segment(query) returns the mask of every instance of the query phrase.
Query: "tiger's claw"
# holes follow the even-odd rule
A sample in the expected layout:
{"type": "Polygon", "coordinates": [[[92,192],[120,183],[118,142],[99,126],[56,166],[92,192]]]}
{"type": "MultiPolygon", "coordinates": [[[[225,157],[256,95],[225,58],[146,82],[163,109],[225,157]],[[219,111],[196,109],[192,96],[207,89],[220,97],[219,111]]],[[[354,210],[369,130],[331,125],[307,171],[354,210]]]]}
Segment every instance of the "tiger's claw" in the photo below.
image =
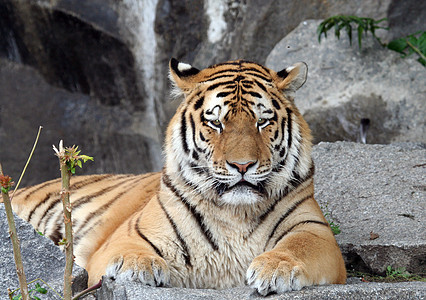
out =
{"type": "Polygon", "coordinates": [[[261,295],[265,296],[271,293],[282,293],[294,290],[299,290],[303,287],[311,284],[305,274],[304,268],[300,265],[294,262],[272,257],[268,257],[265,255],[261,255],[253,260],[247,271],[246,276],[247,284],[261,295]]]}
{"type": "Polygon", "coordinates": [[[170,282],[170,272],[165,260],[160,257],[153,255],[147,255],[139,256],[136,254],[131,254],[129,255],[117,257],[111,260],[106,270],[106,276],[113,278],[118,282],[138,281],[146,285],[153,286],[168,286],[170,282]]]}

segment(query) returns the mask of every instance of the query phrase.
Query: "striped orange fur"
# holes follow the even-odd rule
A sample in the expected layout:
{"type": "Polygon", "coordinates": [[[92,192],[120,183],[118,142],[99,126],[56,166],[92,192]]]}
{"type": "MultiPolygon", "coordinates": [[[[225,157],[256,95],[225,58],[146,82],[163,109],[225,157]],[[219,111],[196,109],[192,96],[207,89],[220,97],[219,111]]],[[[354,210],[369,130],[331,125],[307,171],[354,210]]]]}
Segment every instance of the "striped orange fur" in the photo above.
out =
{"type": "MultiPolygon", "coordinates": [[[[227,288],[248,284],[263,295],[273,292],[296,290],[309,285],[346,282],[346,272],[341,253],[328,224],[314,198],[314,166],[311,156],[311,136],[309,127],[294,104],[294,93],[306,81],[307,67],[303,62],[277,72],[255,63],[243,61],[231,61],[201,70],[173,59],[170,63],[170,77],[175,86],[175,94],[184,98],[167,130],[165,146],[165,165],[162,172],[142,175],[94,175],[73,177],[71,183],[76,262],[88,270],[90,284],[97,282],[103,274],[119,281],[135,280],[153,286],[170,286],[200,288],[227,288]]],[[[60,183],[58,179],[20,190],[12,202],[15,212],[56,243],[62,239],[63,229],[61,207],[59,197],[60,183]]]]}

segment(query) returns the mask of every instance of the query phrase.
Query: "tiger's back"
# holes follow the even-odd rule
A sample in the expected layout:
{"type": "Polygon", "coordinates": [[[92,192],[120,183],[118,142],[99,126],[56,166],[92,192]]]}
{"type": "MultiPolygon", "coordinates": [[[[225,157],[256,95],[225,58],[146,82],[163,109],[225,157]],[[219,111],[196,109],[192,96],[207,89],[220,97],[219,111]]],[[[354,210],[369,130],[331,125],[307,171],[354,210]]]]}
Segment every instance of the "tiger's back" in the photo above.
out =
{"type": "MultiPolygon", "coordinates": [[[[233,61],[209,67],[201,71],[172,59],[170,63],[170,76],[177,90],[184,98],[168,127],[165,144],[165,165],[162,172],[143,175],[95,175],[72,178],[71,193],[75,239],[76,262],[87,269],[90,283],[96,283],[103,274],[119,281],[135,280],[153,286],[174,286],[200,288],[224,288],[243,285],[245,281],[263,295],[273,292],[284,292],[315,284],[345,283],[346,273],[343,258],[330,228],[314,198],[314,165],[311,157],[312,139],[308,125],[295,105],[294,94],[306,81],[307,65],[299,63],[278,72],[248,61],[233,61]]],[[[63,229],[58,180],[22,190],[13,201],[14,210],[57,243],[61,238],[63,229]]]]}
{"type": "MultiPolygon", "coordinates": [[[[74,254],[76,258],[76,263],[86,268],[87,259],[121,223],[136,211],[141,210],[159,189],[161,173],[149,173],[141,175],[114,175],[110,174],[78,176],[71,177],[70,188],[70,200],[72,204],[73,229],[74,235],[74,254]]],[[[18,190],[12,201],[12,207],[15,213],[28,222],[37,230],[57,244],[64,238],[63,207],[60,198],[61,178],[18,190]]]]}

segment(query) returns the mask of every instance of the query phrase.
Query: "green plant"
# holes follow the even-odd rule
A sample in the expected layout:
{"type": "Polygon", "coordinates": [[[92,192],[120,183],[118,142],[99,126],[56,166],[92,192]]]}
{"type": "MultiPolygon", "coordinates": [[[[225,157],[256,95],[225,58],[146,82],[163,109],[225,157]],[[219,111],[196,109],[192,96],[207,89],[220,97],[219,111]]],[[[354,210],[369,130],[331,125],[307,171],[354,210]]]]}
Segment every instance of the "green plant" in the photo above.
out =
{"type": "MultiPolygon", "coordinates": [[[[39,283],[36,283],[34,288],[30,289],[29,291],[29,295],[30,299],[41,300],[40,298],[35,295],[35,293],[46,294],[47,292],[47,291],[44,287],[43,289],[39,283]]],[[[12,298],[14,300],[20,300],[22,299],[22,295],[17,295],[12,298]]]]}
{"type": "Polygon", "coordinates": [[[377,20],[370,18],[359,17],[355,16],[337,15],[326,19],[322,22],[320,24],[317,29],[318,37],[318,41],[321,42],[321,36],[327,37],[327,32],[333,28],[336,37],[340,40],[340,32],[343,28],[348,36],[351,45],[352,43],[352,34],[353,26],[356,27],[359,48],[361,49],[362,45],[362,40],[363,34],[370,32],[375,39],[384,47],[402,54],[403,58],[415,53],[419,56],[418,61],[424,66],[426,66],[426,31],[420,31],[394,40],[388,43],[389,44],[382,43],[381,39],[376,35],[376,30],[379,29],[388,30],[388,27],[380,26],[380,23],[388,20],[384,18],[377,20]]]}
{"type": "Polygon", "coordinates": [[[332,220],[330,223],[329,221],[329,224],[334,235],[337,235],[341,233],[341,230],[339,225],[334,223],[332,220]]]}
{"type": "Polygon", "coordinates": [[[358,44],[360,49],[362,46],[362,34],[370,32],[375,39],[382,45],[384,45],[376,34],[376,29],[381,29],[388,30],[388,27],[379,26],[379,24],[387,20],[386,18],[375,20],[371,18],[352,16],[340,15],[336,15],[324,20],[325,21],[321,22],[317,29],[318,37],[318,41],[321,42],[321,36],[323,33],[326,39],[327,37],[327,33],[330,29],[334,28],[335,36],[340,40],[340,30],[345,29],[346,32],[349,38],[350,44],[352,44],[352,26],[356,24],[357,28],[358,44]]]}
{"type": "MultiPolygon", "coordinates": [[[[68,168],[69,173],[70,171],[74,176],[76,166],[78,166],[82,169],[82,163],[84,163],[88,161],[89,160],[93,161],[93,157],[92,157],[85,155],[80,155],[81,150],[78,150],[78,146],[73,145],[72,147],[68,147],[64,149],[63,148],[64,152],[60,158],[65,163],[68,168]]],[[[54,147],[57,156],[59,157],[58,151],[59,150],[54,147]]],[[[61,143],[59,147],[61,148],[61,143]]]]}
{"type": "Polygon", "coordinates": [[[73,251],[72,215],[71,217],[72,205],[70,201],[70,193],[69,189],[70,185],[70,179],[73,173],[74,175],[76,166],[82,167],[82,161],[86,163],[89,159],[93,161],[93,157],[85,155],[80,155],[81,150],[78,150],[78,146],[75,146],[64,148],[62,139],[59,144],[59,149],[53,146],[55,152],[59,159],[62,183],[62,188],[60,193],[63,206],[63,212],[65,228],[65,238],[59,243],[65,245],[65,250],[66,262],[64,274],[64,300],[71,300],[72,295],[72,291],[71,287],[72,283],[72,272],[74,260],[73,251]]]}
{"type": "Polygon", "coordinates": [[[22,260],[20,248],[20,242],[18,237],[13,214],[12,210],[11,201],[19,185],[29,163],[31,159],[39,138],[42,128],[40,125],[36,139],[31,152],[22,172],[15,189],[11,199],[9,196],[9,191],[14,183],[11,177],[3,175],[3,169],[0,163],[0,176],[1,192],[7,218],[9,229],[9,233],[11,240],[12,244],[15,263],[16,267],[16,271],[18,278],[22,295],[21,297],[25,300],[29,299],[29,295],[27,283],[23,265],[22,260]]]}
{"type": "Polygon", "coordinates": [[[348,277],[361,277],[361,280],[365,282],[396,282],[417,281],[426,282],[426,278],[424,276],[417,274],[412,274],[406,271],[405,268],[398,268],[394,269],[390,266],[387,266],[385,276],[375,274],[371,274],[363,272],[352,270],[348,270],[348,277]]]}
{"type": "Polygon", "coordinates": [[[330,213],[328,209],[328,202],[327,204],[326,202],[325,207],[321,207],[322,211],[324,212],[324,216],[329,224],[330,227],[334,235],[337,235],[341,233],[340,225],[336,223],[333,221],[330,213]]]}
{"type": "Polygon", "coordinates": [[[411,274],[407,272],[405,268],[398,268],[394,269],[390,266],[387,266],[386,271],[386,276],[391,278],[395,278],[400,277],[407,279],[411,274]]]}
{"type": "Polygon", "coordinates": [[[426,66],[426,31],[419,31],[415,33],[392,41],[386,46],[390,49],[399,53],[401,53],[403,58],[409,56],[414,53],[417,53],[419,56],[418,61],[424,66],[426,66]]]}

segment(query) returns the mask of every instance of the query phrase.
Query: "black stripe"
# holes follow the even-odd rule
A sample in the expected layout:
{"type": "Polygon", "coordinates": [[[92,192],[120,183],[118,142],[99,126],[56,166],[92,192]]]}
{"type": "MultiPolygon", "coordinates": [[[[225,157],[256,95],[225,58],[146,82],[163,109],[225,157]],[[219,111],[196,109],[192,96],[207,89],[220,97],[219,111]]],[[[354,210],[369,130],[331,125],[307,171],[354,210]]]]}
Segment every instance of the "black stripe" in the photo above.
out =
{"type": "MultiPolygon", "coordinates": [[[[89,179],[83,180],[81,180],[70,185],[70,190],[77,189],[86,186],[90,184],[95,183],[100,181],[111,177],[115,175],[111,174],[104,174],[102,175],[91,175],[89,179]]],[[[76,177],[76,179],[79,179],[79,177],[76,177]]]]}
{"type": "Polygon", "coordinates": [[[56,196],[60,198],[57,198],[53,201],[51,203],[44,211],[36,226],[33,226],[37,229],[39,229],[42,222],[43,220],[45,224],[49,221],[51,216],[56,212],[51,209],[58,204],[61,203],[61,199],[59,193],[57,193],[56,196]]]}
{"type": "Polygon", "coordinates": [[[87,236],[93,229],[101,224],[103,224],[103,220],[102,219],[98,219],[91,227],[87,228],[83,231],[79,231],[75,237],[73,241],[74,243],[74,247],[76,247],[82,238],[87,237],[87,236]]]}
{"type": "Polygon", "coordinates": [[[272,98],[272,103],[274,107],[278,110],[280,109],[280,106],[277,100],[273,99],[272,98]]]}
{"type": "Polygon", "coordinates": [[[204,102],[204,96],[202,96],[198,99],[197,100],[194,105],[194,110],[197,110],[201,108],[204,102]]]}
{"type": "MultiPolygon", "coordinates": [[[[279,130],[276,130],[274,136],[274,138],[272,139],[276,140],[278,138],[279,130]]],[[[278,144],[277,146],[279,146],[278,144]]]]}
{"type": "Polygon", "coordinates": [[[215,75],[222,73],[225,73],[230,71],[228,70],[225,70],[218,72],[214,74],[212,74],[216,77],[211,77],[206,80],[202,81],[205,82],[214,81],[214,80],[222,78],[231,77],[236,76],[233,74],[228,74],[216,76],[215,75]]]}
{"type": "Polygon", "coordinates": [[[28,193],[23,200],[23,202],[26,202],[33,194],[34,190],[40,190],[50,185],[55,184],[60,182],[61,180],[59,177],[58,179],[46,182],[39,185],[34,186],[29,188],[28,193]]]}
{"type": "MultiPolygon", "coordinates": [[[[99,207],[94,211],[93,211],[86,217],[78,229],[74,223],[74,230],[76,233],[76,237],[74,240],[75,244],[84,235],[78,234],[80,232],[92,221],[98,216],[104,213],[119,199],[125,194],[131,191],[132,188],[139,183],[139,181],[145,179],[137,177],[127,183],[126,182],[126,186],[123,186],[124,191],[121,192],[114,196],[111,200],[99,207]]],[[[89,228],[89,229],[93,228],[93,226],[89,228]]]]}
{"type": "Polygon", "coordinates": [[[276,240],[273,247],[275,247],[280,240],[286,235],[290,232],[296,227],[303,224],[307,224],[311,223],[316,224],[323,225],[327,227],[329,227],[329,224],[325,222],[314,220],[304,220],[306,221],[302,221],[298,223],[297,223],[282,233],[276,240]]]}
{"type": "Polygon", "coordinates": [[[234,91],[229,91],[227,92],[221,92],[216,95],[216,97],[218,97],[222,98],[227,96],[233,92],[234,91]]]}
{"type": "Polygon", "coordinates": [[[272,80],[263,76],[264,74],[259,72],[260,74],[248,72],[247,74],[246,72],[246,74],[254,76],[259,78],[267,82],[272,82],[272,80]],[[263,75],[260,75],[261,74],[263,75]]]}
{"type": "Polygon", "coordinates": [[[123,185],[126,183],[124,182],[129,180],[128,177],[134,176],[132,175],[117,175],[117,179],[114,179],[115,184],[113,185],[108,186],[96,192],[82,197],[72,202],[73,209],[77,209],[81,206],[91,201],[92,201],[92,199],[109,192],[114,189],[123,185]],[[116,181],[121,180],[118,182],[116,181]]]}
{"type": "Polygon", "coordinates": [[[278,72],[277,71],[277,75],[283,79],[285,79],[288,75],[289,73],[285,70],[287,69],[284,69],[282,70],[278,72]]]}
{"type": "Polygon", "coordinates": [[[185,260],[185,264],[188,266],[192,266],[188,249],[188,245],[187,244],[180,233],[178,229],[176,224],[166,210],[164,206],[158,198],[157,196],[158,203],[159,203],[161,208],[165,214],[177,237],[180,243],[183,250],[182,256],[183,255],[185,260]]]}
{"type": "Polygon", "coordinates": [[[135,226],[134,228],[139,236],[148,243],[161,258],[164,258],[161,252],[158,247],[155,246],[141,231],[138,225],[140,221],[140,219],[142,215],[142,213],[141,213],[138,218],[135,224],[135,226]]]}
{"type": "Polygon", "coordinates": [[[59,227],[57,225],[56,227],[52,234],[49,235],[49,238],[53,241],[55,245],[59,245],[59,243],[63,238],[62,234],[59,227]]]}
{"type": "MultiPolygon", "coordinates": [[[[271,213],[274,211],[276,206],[287,196],[290,191],[289,187],[287,185],[283,191],[276,199],[266,210],[259,218],[256,225],[249,234],[248,236],[250,236],[266,219],[269,215],[271,213]]],[[[313,173],[308,173],[304,180],[305,181],[309,179],[313,176],[313,173]]],[[[298,188],[301,183],[300,184],[294,187],[294,189],[298,188]]],[[[304,189],[300,191],[300,192],[304,190],[304,189]]]]}
{"type": "Polygon", "coordinates": [[[254,80],[254,81],[259,88],[260,88],[265,92],[267,92],[267,90],[265,86],[263,84],[256,80],[254,80]]]}
{"type": "Polygon", "coordinates": [[[232,84],[236,83],[233,81],[225,81],[227,82],[223,82],[217,83],[212,85],[207,88],[207,91],[213,90],[223,85],[232,84]]]}
{"type": "MultiPolygon", "coordinates": [[[[196,142],[195,136],[196,134],[195,122],[193,118],[192,114],[190,114],[190,121],[192,132],[192,138],[194,146],[196,151],[200,152],[204,152],[204,150],[199,147],[198,146],[196,142]]],[[[197,155],[198,157],[198,152],[197,155]]],[[[196,160],[198,160],[197,158],[196,160]]]]}
{"type": "Polygon", "coordinates": [[[181,195],[179,191],[173,186],[168,176],[164,173],[163,172],[162,178],[163,182],[169,190],[171,190],[177,198],[181,200],[181,201],[189,211],[190,211],[198,225],[201,231],[214,250],[218,250],[219,249],[218,245],[214,242],[213,236],[209,229],[208,229],[204,223],[204,219],[202,215],[196,210],[194,206],[190,204],[186,198],[181,195]]]}
{"type": "Polygon", "coordinates": [[[291,113],[292,113],[291,109],[287,108],[286,109],[287,113],[288,127],[287,125],[288,137],[288,151],[289,151],[292,144],[292,122],[291,113]]]}
{"type": "MultiPolygon", "coordinates": [[[[107,187],[92,194],[85,196],[82,197],[72,202],[72,206],[74,210],[75,209],[79,207],[78,206],[82,205],[92,200],[92,198],[96,197],[100,195],[113,189],[122,184],[121,180],[120,182],[112,186],[107,187]]],[[[61,203],[61,199],[60,197],[56,199],[44,210],[44,211],[35,228],[40,228],[42,222],[45,224],[47,224],[52,216],[53,216],[54,212],[53,208],[61,203]]],[[[129,175],[124,175],[119,177],[123,178],[123,176],[126,180],[129,175]]],[[[94,183],[99,182],[99,180],[94,180],[90,183],[94,183]]],[[[89,185],[85,184],[84,187],[89,185]]],[[[60,195],[59,194],[58,192],[56,196],[60,195]]],[[[72,189],[75,190],[75,187],[72,189]]],[[[112,176],[107,176],[110,177],[112,176]]]]}
{"type": "Polygon", "coordinates": [[[188,154],[189,152],[189,150],[186,138],[186,131],[187,131],[185,115],[186,113],[186,108],[181,115],[181,124],[180,133],[182,141],[182,145],[185,153],[188,154]]]}
{"type": "Polygon", "coordinates": [[[59,190],[58,192],[52,193],[47,193],[45,197],[39,202],[36,205],[31,211],[26,220],[27,222],[31,223],[32,218],[34,214],[39,207],[45,203],[51,198],[53,194],[58,195],[59,195],[59,190]]]}
{"type": "Polygon", "coordinates": [[[282,222],[302,204],[306,201],[306,200],[314,198],[312,194],[307,196],[306,197],[299,200],[295,203],[287,210],[285,214],[281,216],[281,217],[275,225],[270,234],[265,244],[265,249],[266,247],[266,246],[275,233],[276,230],[282,222]]]}

